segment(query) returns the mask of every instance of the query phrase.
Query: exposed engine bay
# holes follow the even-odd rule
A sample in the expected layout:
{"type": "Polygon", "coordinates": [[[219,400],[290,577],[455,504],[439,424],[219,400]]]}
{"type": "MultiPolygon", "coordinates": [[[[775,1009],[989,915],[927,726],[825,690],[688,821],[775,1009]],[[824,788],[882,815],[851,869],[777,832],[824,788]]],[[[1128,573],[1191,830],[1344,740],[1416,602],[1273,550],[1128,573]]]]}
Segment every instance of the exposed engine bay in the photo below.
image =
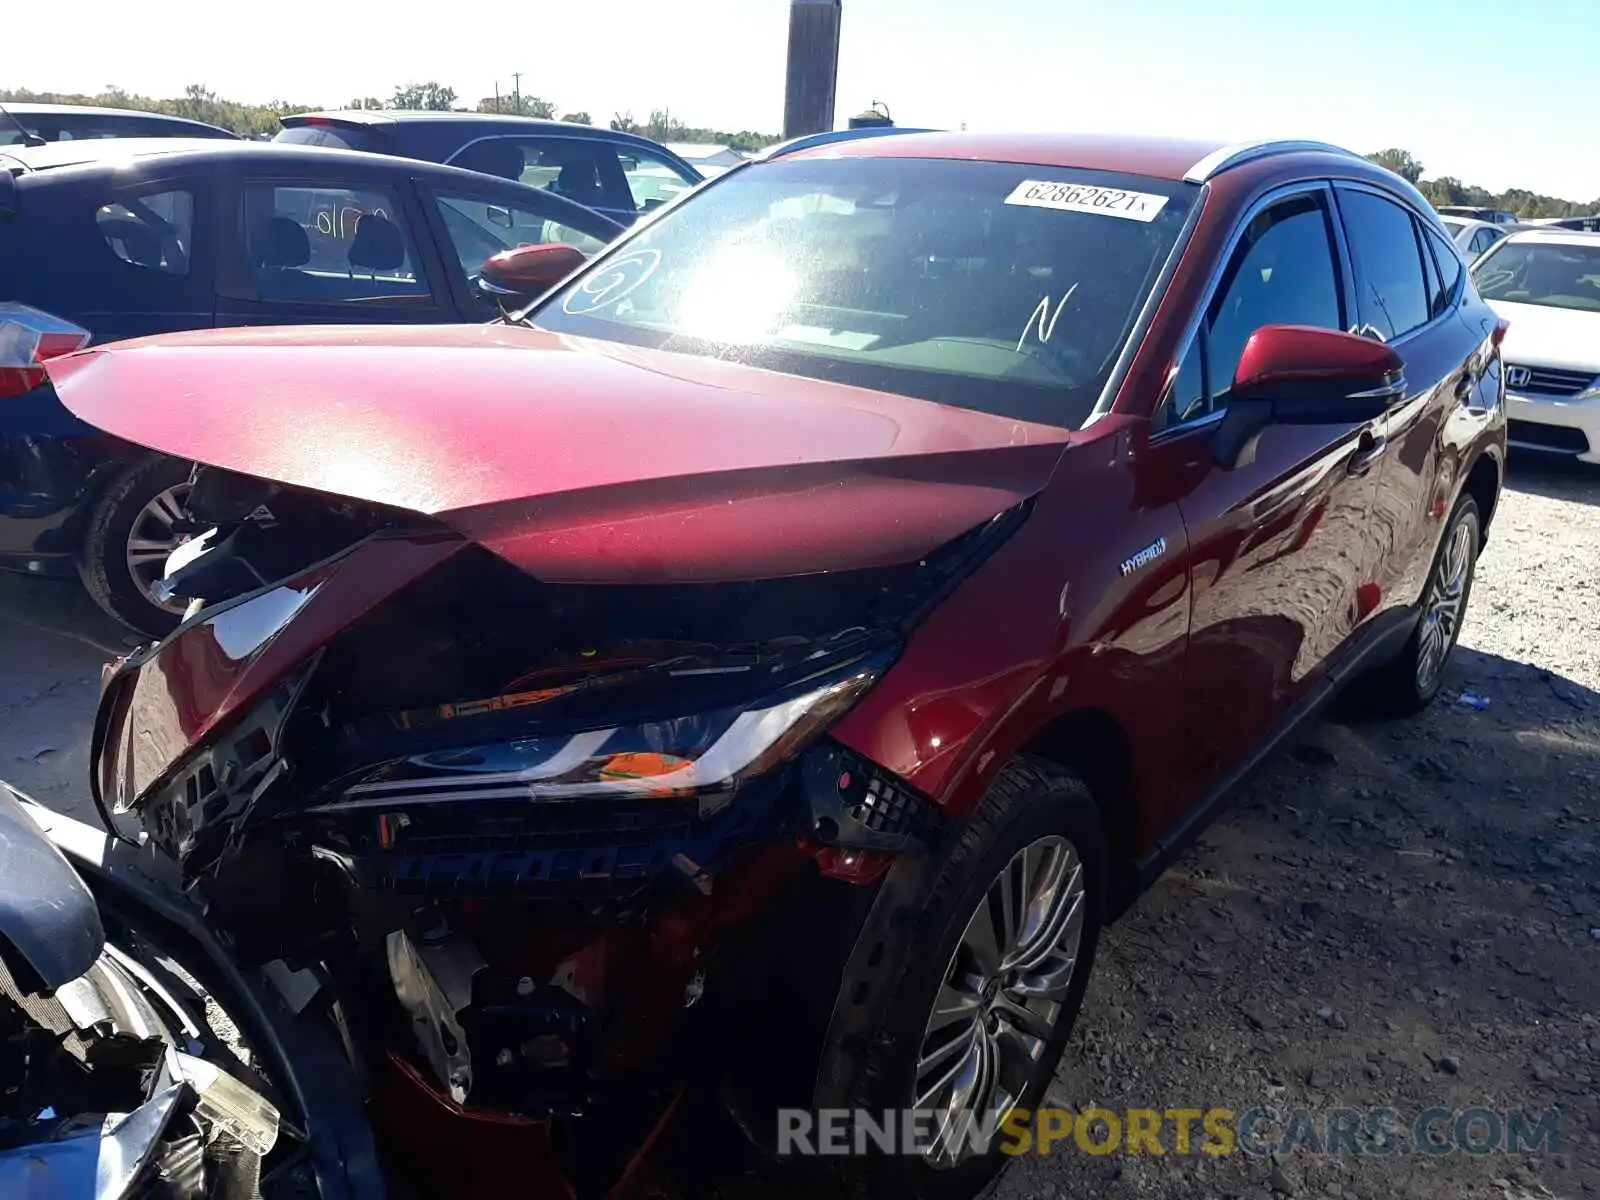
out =
{"type": "Polygon", "coordinates": [[[546,584],[428,519],[200,467],[187,505],[191,539],[172,558],[163,587],[189,604],[187,621],[168,640],[130,655],[108,679],[93,744],[95,795],[109,828],[145,835],[174,861],[235,954],[284,978],[286,1002],[325,1010],[380,1095],[500,1129],[538,1129],[552,1142],[574,1195],[603,1195],[627,1178],[691,1085],[709,1083],[756,1037],[751,1001],[775,951],[761,921],[773,900],[824,876],[868,885],[896,855],[926,851],[945,833],[938,808],[825,733],[896,658],[906,632],[1022,518],[1012,509],[915,563],[750,582],[618,585],[546,584]]]}

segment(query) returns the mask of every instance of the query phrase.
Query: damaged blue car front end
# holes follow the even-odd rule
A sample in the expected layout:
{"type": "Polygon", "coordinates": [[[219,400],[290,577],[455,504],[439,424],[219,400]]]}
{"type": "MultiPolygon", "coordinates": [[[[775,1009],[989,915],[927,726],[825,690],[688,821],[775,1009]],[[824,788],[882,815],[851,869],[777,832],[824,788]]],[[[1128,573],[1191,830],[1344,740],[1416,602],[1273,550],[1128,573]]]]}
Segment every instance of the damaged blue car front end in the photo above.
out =
{"type": "Polygon", "coordinates": [[[385,1193],[355,1080],[331,1024],[298,1012],[260,972],[241,973],[186,899],[161,878],[159,864],[143,850],[44,808],[0,781],[0,1196],[76,1200],[244,1200],[280,1196],[373,1200],[385,1193]]]}

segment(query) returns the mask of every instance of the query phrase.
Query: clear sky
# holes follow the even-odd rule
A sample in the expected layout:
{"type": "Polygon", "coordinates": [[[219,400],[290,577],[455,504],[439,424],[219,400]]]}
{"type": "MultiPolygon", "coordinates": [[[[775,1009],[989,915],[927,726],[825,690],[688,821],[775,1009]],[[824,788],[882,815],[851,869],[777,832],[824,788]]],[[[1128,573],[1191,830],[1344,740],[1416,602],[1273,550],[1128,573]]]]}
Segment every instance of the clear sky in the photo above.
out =
{"type": "MultiPolygon", "coordinates": [[[[899,123],[975,129],[1085,129],[1236,138],[1289,135],[1333,141],[1363,152],[1399,145],[1419,157],[1429,177],[1447,173],[1497,190],[1515,185],[1576,200],[1600,198],[1600,0],[933,0],[844,0],[838,122],[875,100],[887,102],[899,123]]],[[[76,0],[71,23],[84,37],[30,37],[28,53],[6,57],[0,86],[87,92],[112,84],[149,94],[174,95],[199,82],[232,99],[338,105],[358,95],[387,96],[401,82],[439,80],[472,102],[522,72],[522,89],[603,121],[614,112],[666,107],[689,124],[778,132],[781,120],[788,0],[538,0],[438,4],[391,0],[375,5],[317,0],[262,6],[179,0],[131,10],[124,0],[76,0]]]]}

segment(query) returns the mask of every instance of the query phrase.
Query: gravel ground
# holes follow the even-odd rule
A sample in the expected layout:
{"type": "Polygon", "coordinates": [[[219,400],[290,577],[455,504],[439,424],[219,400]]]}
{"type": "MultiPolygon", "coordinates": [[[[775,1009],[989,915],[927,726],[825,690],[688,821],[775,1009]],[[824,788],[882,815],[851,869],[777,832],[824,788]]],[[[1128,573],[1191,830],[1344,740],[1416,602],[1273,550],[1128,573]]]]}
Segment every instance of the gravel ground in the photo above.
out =
{"type": "MultiPolygon", "coordinates": [[[[1600,1195],[1600,765],[1600,476],[1519,463],[1496,520],[1443,699],[1419,721],[1384,726],[1337,714],[1255,778],[1194,848],[1106,935],[1078,1030],[1050,1097],[1071,1108],[1395,1109],[1404,1125],[1428,1108],[1560,1109],[1560,1151],[1544,1155],[1314,1155],[1299,1149],[1280,1158],[1175,1156],[1088,1156],[1071,1149],[1019,1161],[997,1188],[1002,1200],[1229,1196],[1446,1197],[1459,1200],[1600,1195]],[[1489,698],[1483,710],[1455,699],[1464,691],[1489,698]]],[[[49,804],[89,821],[81,786],[100,665],[127,641],[73,586],[0,577],[0,773],[49,804]]]]}

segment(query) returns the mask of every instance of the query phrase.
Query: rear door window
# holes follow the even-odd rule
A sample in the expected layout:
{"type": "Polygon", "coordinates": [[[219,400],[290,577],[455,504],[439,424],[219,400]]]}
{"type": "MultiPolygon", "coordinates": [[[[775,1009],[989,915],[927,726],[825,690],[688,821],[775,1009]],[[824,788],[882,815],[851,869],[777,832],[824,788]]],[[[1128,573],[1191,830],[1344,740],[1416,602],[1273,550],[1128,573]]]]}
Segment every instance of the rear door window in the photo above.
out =
{"type": "Polygon", "coordinates": [[[390,188],[306,182],[299,184],[249,184],[244,190],[244,224],[247,255],[262,299],[293,303],[318,304],[427,303],[432,297],[419,263],[415,238],[395,193],[390,188]]]}
{"type": "Polygon", "coordinates": [[[1355,268],[1358,296],[1358,331],[1388,341],[1403,336],[1431,320],[1431,298],[1412,216],[1403,206],[1369,192],[1341,187],[1339,205],[1355,268]]]}
{"type": "Polygon", "coordinates": [[[614,146],[599,139],[550,137],[503,137],[482,139],[467,146],[450,159],[450,164],[545,189],[581,205],[610,212],[633,212],[639,210],[614,146]]]}
{"type": "Polygon", "coordinates": [[[98,207],[95,214],[96,225],[107,249],[123,262],[139,269],[171,275],[187,275],[190,270],[193,247],[194,221],[194,196],[189,190],[164,190],[123,196],[98,207]]]}

